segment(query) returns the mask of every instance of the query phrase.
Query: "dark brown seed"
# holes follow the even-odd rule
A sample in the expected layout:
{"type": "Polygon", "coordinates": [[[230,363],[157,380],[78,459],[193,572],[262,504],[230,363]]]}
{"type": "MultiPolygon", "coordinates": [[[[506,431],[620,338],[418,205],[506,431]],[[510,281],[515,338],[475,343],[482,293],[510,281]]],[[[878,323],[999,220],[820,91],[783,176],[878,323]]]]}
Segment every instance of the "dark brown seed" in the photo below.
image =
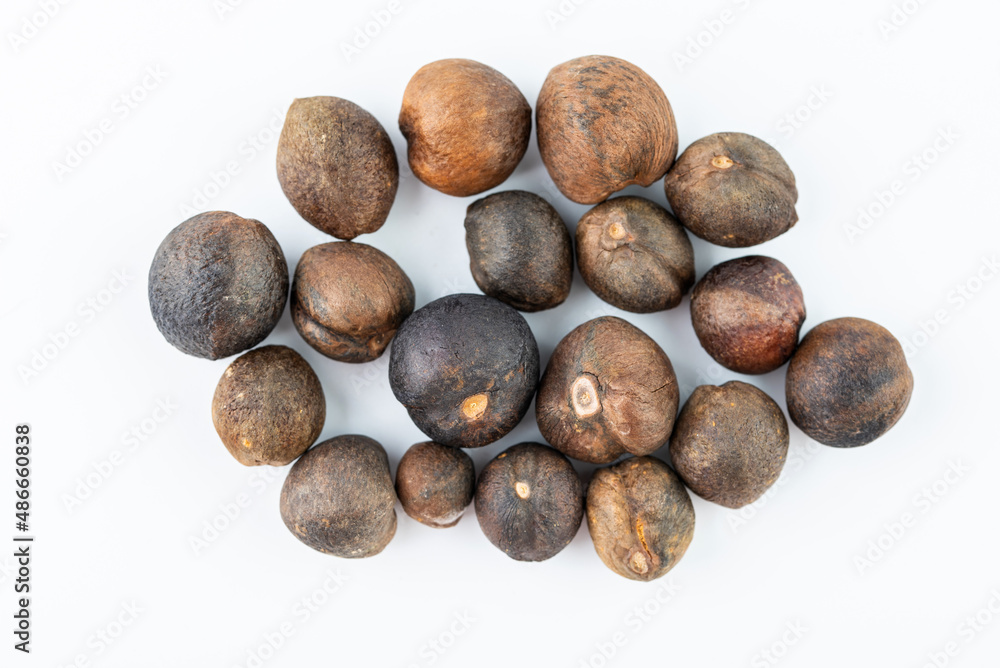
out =
{"type": "Polygon", "coordinates": [[[805,433],[818,442],[835,447],[853,447],[867,444],[883,435],[901,418],[909,402],[913,387],[913,377],[900,344],[890,332],[876,323],[858,318],[840,318],[821,323],[807,333],[790,361],[786,378],[786,396],[790,418],[805,433]]]}
{"type": "Polygon", "coordinates": [[[303,218],[317,228],[340,239],[349,239],[378,230],[386,220],[395,197],[398,184],[398,164],[393,146],[384,128],[371,114],[352,102],[334,97],[313,97],[295,100],[289,109],[277,148],[277,167],[279,182],[290,203],[303,218]]]}
{"type": "Polygon", "coordinates": [[[523,157],[529,142],[531,127],[531,108],[515,84],[497,70],[475,61],[463,59],[445,59],[428,64],[416,72],[405,88],[398,126],[408,143],[408,159],[411,170],[425,184],[449,195],[460,196],[474,195],[499,185],[508,178],[523,157]]]}
{"type": "Polygon", "coordinates": [[[648,581],[661,577],[674,567],[686,551],[693,537],[695,518],[692,501],[680,478],[663,461],[651,456],[629,458],[615,465],[595,471],[587,491],[586,505],[588,526],[596,551],[606,566],[619,575],[633,580],[648,581]]]}
{"type": "Polygon", "coordinates": [[[212,403],[212,416],[214,425],[225,446],[237,461],[247,466],[262,465],[284,466],[295,460],[313,444],[324,426],[326,402],[320,381],[306,360],[295,351],[284,346],[265,346],[246,353],[235,360],[225,371],[217,386],[212,403]]]}
{"type": "Polygon", "coordinates": [[[785,463],[789,442],[788,426],[780,407],[765,393],[754,386],[738,381],[731,381],[721,386],[703,385],[696,388],[683,407],[670,443],[671,459],[677,472],[691,490],[703,498],[729,508],[739,508],[755,501],[777,480],[785,463]]]}
{"type": "Polygon", "coordinates": [[[674,425],[679,399],[676,377],[669,358],[651,338],[628,322],[615,317],[600,317],[580,325],[559,342],[541,379],[536,405],[536,418],[540,432],[549,443],[568,456],[590,463],[608,463],[627,452],[637,455],[650,454],[666,443],[674,425]]]}
{"type": "Polygon", "coordinates": [[[368,245],[352,242],[332,242],[310,248],[303,255],[296,269],[292,290],[291,312],[296,329],[309,345],[328,357],[339,361],[355,363],[367,362],[380,357],[401,324],[413,311],[415,298],[413,285],[405,273],[389,256],[368,245]]]}
{"type": "Polygon", "coordinates": [[[389,370],[389,382],[394,395],[406,408],[415,425],[437,443],[469,448],[484,446],[509,433],[520,421],[527,411],[538,383],[539,363],[537,344],[524,317],[512,308],[490,297],[470,294],[457,294],[440,298],[419,309],[400,327],[392,347],[389,370]]]}
{"type": "Polygon", "coordinates": [[[551,448],[537,443],[522,443],[507,449],[490,462],[480,474],[475,497],[476,514],[482,529],[489,541],[512,558],[521,561],[541,561],[553,557],[570,543],[578,531],[584,513],[584,486],[569,460],[551,448]]]}
{"type": "Polygon", "coordinates": [[[536,106],[538,142],[542,159],[558,189],[569,199],[582,204],[595,204],[629,185],[648,186],[662,177],[674,162],[678,147],[676,124],[670,103],[658,84],[642,69],[621,59],[605,56],[592,55],[573,59],[553,68],[544,81],[536,106]]]}
{"type": "Polygon", "coordinates": [[[586,213],[579,222],[576,232],[577,261],[584,281],[601,299],[621,309],[638,313],[647,313],[676,307],[694,283],[695,271],[693,248],[683,228],[664,208],[653,202],[639,197],[623,196],[603,202],[586,213]]]}
{"type": "Polygon", "coordinates": [[[192,217],[172,230],[157,249],[148,275],[148,294],[152,315],[159,330],[166,340],[184,353],[214,360],[240,353],[262,342],[277,324],[284,309],[288,293],[288,268],[280,246],[266,226],[255,220],[242,218],[230,212],[207,212],[192,217]]]}
{"type": "Polygon", "coordinates": [[[761,374],[777,369],[790,358],[798,343],[800,329],[806,315],[802,290],[787,267],[776,259],[763,256],[748,256],[727,261],[716,265],[697,283],[691,297],[691,316],[694,329],[703,348],[723,367],[745,374],[761,374]]]}
{"type": "Polygon", "coordinates": [[[280,509],[283,522],[295,537],[310,547],[324,553],[346,558],[358,558],[372,556],[382,551],[394,535],[397,522],[395,508],[396,497],[385,450],[379,443],[368,437],[356,435],[343,435],[325,441],[306,452],[292,467],[281,490],[280,509]]]}
{"type": "Polygon", "coordinates": [[[460,449],[432,442],[423,442],[410,447],[399,462],[396,474],[396,491],[404,510],[408,515],[424,524],[437,528],[444,528],[456,525],[474,496],[476,479],[474,465],[471,458],[460,449]]]}
{"type": "Polygon", "coordinates": [[[798,218],[795,208],[797,193],[794,176],[780,154],[765,142],[750,135],[739,133],[718,133],[698,140],[687,148],[666,176],[664,183],[668,201],[681,223],[697,236],[715,244],[727,247],[746,247],[762,243],[783,234],[797,222],[798,218]]]}
{"type": "Polygon", "coordinates": [[[569,293],[572,280],[573,256],[570,235],[558,212],[546,201],[533,193],[522,191],[505,191],[476,201],[468,207],[465,225],[471,272],[477,284],[484,293],[522,311],[533,312],[555,307],[565,301],[569,293]]]}

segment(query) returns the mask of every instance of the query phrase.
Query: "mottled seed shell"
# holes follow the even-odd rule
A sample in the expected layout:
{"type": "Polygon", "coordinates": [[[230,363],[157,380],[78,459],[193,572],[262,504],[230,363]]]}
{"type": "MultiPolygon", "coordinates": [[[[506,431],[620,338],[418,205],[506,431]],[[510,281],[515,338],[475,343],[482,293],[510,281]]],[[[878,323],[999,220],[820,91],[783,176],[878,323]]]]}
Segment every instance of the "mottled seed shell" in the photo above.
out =
{"type": "Polygon", "coordinates": [[[207,212],[192,217],[172,230],[157,249],[148,275],[148,294],[151,312],[158,329],[167,341],[184,353],[213,360],[228,357],[253,347],[266,338],[277,324],[284,309],[288,293],[288,269],[281,248],[267,227],[255,220],[242,218],[230,212],[207,212]]]}
{"type": "Polygon", "coordinates": [[[463,59],[444,59],[424,66],[413,75],[405,90],[398,125],[408,144],[408,159],[412,172],[425,184],[449,195],[460,196],[474,195],[499,185],[508,178],[523,157],[529,142],[531,127],[531,108],[515,84],[497,70],[475,61],[463,59]]]}
{"type": "Polygon", "coordinates": [[[738,381],[731,381],[721,386],[702,385],[696,388],[682,409],[670,443],[671,460],[677,472],[691,490],[703,498],[729,508],[739,508],[755,501],[778,479],[786,459],[789,442],[788,426],[780,407],[765,393],[754,386],[738,381]]]}
{"type": "Polygon", "coordinates": [[[470,448],[483,446],[504,436],[520,422],[528,408],[537,386],[539,371],[538,347],[527,323],[516,310],[490,297],[470,294],[456,294],[441,298],[414,312],[398,330],[391,352],[389,374],[390,386],[395,396],[406,408],[415,425],[437,443],[470,448]]]}
{"type": "Polygon", "coordinates": [[[841,318],[822,322],[805,335],[789,364],[786,379],[786,396],[790,418],[805,433],[818,442],[835,447],[854,447],[867,444],[883,435],[901,418],[909,402],[913,387],[913,377],[900,344],[889,331],[873,322],[858,318],[841,318]]]}
{"type": "Polygon", "coordinates": [[[339,361],[357,363],[370,361],[380,357],[402,323],[413,311],[415,298],[413,285],[401,268],[386,254],[368,245],[352,242],[333,242],[309,248],[303,255],[296,269],[293,283],[291,311],[295,327],[308,344],[326,356],[339,361]]]}
{"type": "Polygon", "coordinates": [[[346,558],[370,557],[381,552],[393,537],[397,522],[395,508],[396,497],[385,450],[379,443],[368,437],[356,435],[343,435],[325,441],[306,452],[292,467],[281,490],[280,507],[282,520],[295,537],[310,547],[324,553],[346,558]]]}
{"type": "Polygon", "coordinates": [[[640,197],[623,196],[605,201],[588,211],[580,220],[576,232],[576,253],[581,275],[588,286],[603,300],[621,309],[638,313],[647,313],[676,307],[694,283],[695,271],[693,248],[683,228],[664,208],[653,202],[640,197]]]}
{"type": "Polygon", "coordinates": [[[606,566],[619,575],[633,580],[648,581],[661,577],[674,567],[685,553],[693,537],[695,518],[692,500],[680,479],[663,461],[651,456],[628,458],[615,465],[595,471],[588,488],[586,506],[588,526],[596,551],[606,566]]]}
{"type": "Polygon", "coordinates": [[[703,348],[723,367],[745,374],[762,374],[778,368],[790,358],[798,343],[800,329],[806,315],[803,293],[795,278],[784,264],[772,258],[763,256],[748,256],[721,263],[712,268],[696,285],[691,297],[691,314],[693,327],[703,348]]]}
{"type": "Polygon", "coordinates": [[[553,557],[570,543],[576,534],[582,521],[584,509],[584,486],[569,460],[551,448],[537,443],[522,443],[507,449],[490,462],[480,474],[475,497],[476,514],[482,530],[491,543],[512,558],[521,561],[541,561],[553,557]]]}
{"type": "Polygon", "coordinates": [[[746,247],[762,243],[783,234],[798,221],[796,209],[797,193],[794,176],[780,154],[765,142],[750,135],[739,133],[718,133],[698,140],[687,148],[666,176],[664,183],[668,200],[677,218],[695,235],[712,243],[727,247],[746,247]]]}
{"type": "Polygon", "coordinates": [[[471,272],[477,284],[484,293],[522,311],[533,312],[555,307],[567,299],[572,281],[573,255],[570,235],[558,212],[546,201],[533,193],[522,191],[505,191],[476,201],[468,207],[465,225],[471,272]]]}
{"type": "Polygon", "coordinates": [[[460,449],[431,442],[424,442],[411,446],[403,456],[398,465],[396,475],[396,491],[404,511],[411,517],[426,525],[438,528],[444,528],[456,525],[473,499],[475,490],[476,476],[472,459],[460,449]]]}
{"type": "Polygon", "coordinates": [[[213,424],[223,443],[236,460],[247,466],[262,465],[284,466],[298,458],[319,436],[325,421],[326,402],[320,381],[306,360],[295,351],[284,346],[265,346],[246,353],[235,360],[225,371],[217,386],[212,403],[213,424]]]}
{"type": "Polygon", "coordinates": [[[627,452],[637,455],[650,454],[666,443],[673,428],[679,401],[677,382],[670,360],[660,347],[643,332],[624,320],[614,317],[601,317],[582,324],[567,335],[556,347],[540,383],[536,406],[536,417],[539,429],[546,441],[568,456],[590,463],[608,463],[627,452]]]}
{"type": "Polygon", "coordinates": [[[340,239],[349,239],[378,230],[386,220],[395,197],[398,184],[398,164],[393,146],[384,128],[371,114],[352,102],[334,97],[313,97],[294,100],[288,111],[277,149],[277,167],[279,182],[290,203],[303,218],[317,228],[340,239]]]}
{"type": "Polygon", "coordinates": [[[658,84],[642,69],[621,59],[605,56],[592,55],[573,59],[553,68],[543,83],[536,106],[538,140],[541,157],[557,187],[569,199],[582,204],[595,204],[629,185],[636,184],[648,186],[662,177],[674,162],[678,148],[676,124],[670,103],[658,84]]]}

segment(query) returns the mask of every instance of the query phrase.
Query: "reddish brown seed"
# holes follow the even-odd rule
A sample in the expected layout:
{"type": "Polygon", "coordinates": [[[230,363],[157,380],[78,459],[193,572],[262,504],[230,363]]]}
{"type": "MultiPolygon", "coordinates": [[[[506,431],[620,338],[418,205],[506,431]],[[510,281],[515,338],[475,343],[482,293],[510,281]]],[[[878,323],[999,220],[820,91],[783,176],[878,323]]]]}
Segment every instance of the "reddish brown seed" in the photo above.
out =
{"type": "Polygon", "coordinates": [[[793,174],[779,153],[766,142],[744,133],[717,133],[701,139],[690,145],[678,159],[664,180],[666,195],[673,211],[682,224],[699,237],[715,244],[728,247],[746,247],[762,243],[781,235],[793,226],[798,219],[795,207],[798,195],[793,174]]]}
{"type": "Polygon", "coordinates": [[[346,558],[359,558],[372,556],[381,552],[394,536],[397,524],[395,508],[396,497],[385,450],[379,443],[368,437],[357,435],[343,435],[323,442],[306,452],[292,467],[282,487],[280,499],[280,514],[285,525],[299,541],[323,553],[346,558]]]}
{"type": "Polygon", "coordinates": [[[279,182],[290,203],[305,220],[319,229],[340,239],[352,239],[359,235],[374,232],[384,224],[393,203],[398,185],[398,164],[394,148],[384,128],[371,114],[352,102],[334,97],[312,97],[295,100],[288,111],[277,149],[277,167],[279,182]]]}
{"type": "Polygon", "coordinates": [[[685,553],[693,537],[695,518],[692,501],[680,478],[663,461],[651,456],[628,458],[618,464],[595,471],[588,488],[586,503],[588,527],[597,553],[608,568],[622,576],[633,580],[648,581],[661,577],[673,568],[685,553]]]}
{"type": "Polygon", "coordinates": [[[423,442],[411,446],[399,461],[396,474],[396,491],[404,511],[411,517],[426,525],[438,528],[451,527],[458,523],[474,496],[476,477],[473,463],[470,457],[460,449],[431,442],[423,442]]]}
{"type": "Polygon", "coordinates": [[[214,426],[225,446],[237,461],[248,466],[263,465],[284,466],[298,458],[318,437],[324,425],[326,402],[320,381],[306,360],[295,351],[284,346],[265,346],[246,353],[229,365],[218,384],[212,402],[212,415],[214,426]]]}
{"type": "Polygon", "coordinates": [[[693,248],[683,228],[664,208],[653,202],[640,197],[620,196],[606,201],[592,208],[579,221],[576,232],[576,250],[578,266],[585,282],[601,299],[621,309],[638,313],[647,313],[676,307],[694,283],[695,271],[693,248]]]}
{"type": "Polygon", "coordinates": [[[291,311],[295,327],[306,342],[316,350],[335,360],[356,363],[367,362],[380,357],[401,324],[413,312],[415,296],[413,285],[401,268],[387,255],[372,246],[354,242],[333,242],[309,248],[303,255],[296,269],[293,283],[291,311]]]}
{"type": "Polygon", "coordinates": [[[786,379],[786,397],[791,420],[809,436],[820,443],[836,447],[854,447],[864,445],[880,437],[899,421],[907,407],[913,390],[913,377],[900,344],[890,332],[876,323],[858,318],[841,318],[822,322],[805,335],[789,364],[786,379]]]}
{"type": "Polygon", "coordinates": [[[678,148],[676,124],[670,103],[660,87],[646,72],[631,63],[614,57],[594,55],[573,59],[553,68],[544,81],[536,106],[538,140],[541,157],[558,189],[569,199],[582,204],[595,204],[629,185],[636,184],[648,186],[662,177],[674,162],[678,148]]]}
{"type": "Polygon", "coordinates": [[[531,132],[531,108],[515,84],[497,70],[475,61],[463,59],[447,59],[429,63],[416,72],[405,88],[398,126],[408,143],[408,159],[411,170],[425,184],[449,195],[460,196],[474,195],[499,185],[511,175],[526,151],[531,132]]]}
{"type": "Polygon", "coordinates": [[[549,443],[568,456],[590,463],[608,463],[627,452],[637,455],[650,454],[666,443],[673,427],[679,400],[676,378],[669,358],[651,338],[628,322],[615,317],[601,317],[584,323],[572,331],[557,345],[541,380],[536,401],[536,418],[540,432],[549,443]]]}
{"type": "Polygon", "coordinates": [[[703,348],[723,367],[745,374],[761,374],[777,369],[790,358],[798,343],[800,329],[806,315],[803,293],[795,278],[784,264],[772,258],[763,256],[748,256],[721,263],[712,268],[696,285],[691,297],[691,314],[693,327],[703,348]]]}
{"type": "Polygon", "coordinates": [[[789,442],[788,426],[780,407],[765,393],[754,386],[738,381],[731,381],[721,386],[702,385],[695,389],[681,411],[670,444],[671,459],[677,472],[691,490],[703,498],[729,508],[739,508],[755,501],[777,480],[785,463],[789,442]]]}

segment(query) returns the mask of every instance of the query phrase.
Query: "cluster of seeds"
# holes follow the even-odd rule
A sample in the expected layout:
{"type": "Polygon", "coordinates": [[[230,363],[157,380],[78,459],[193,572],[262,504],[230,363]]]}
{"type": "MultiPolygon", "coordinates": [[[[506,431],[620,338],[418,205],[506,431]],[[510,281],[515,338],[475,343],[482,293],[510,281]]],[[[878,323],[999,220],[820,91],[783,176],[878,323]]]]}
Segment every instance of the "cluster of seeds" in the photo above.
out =
{"type": "MultiPolygon", "coordinates": [[[[281,491],[281,516],[292,535],[318,551],[348,558],[377,555],[395,535],[397,499],[407,515],[430,527],[453,527],[474,500],[479,525],[490,542],[515,560],[551,559],[574,538],[585,516],[597,554],[614,573],[644,582],[664,575],[682,558],[693,536],[695,517],[690,492],[731,509],[754,502],[779,478],[789,449],[789,428],[782,409],[761,389],[740,381],[696,387],[682,408],[672,361],[657,342],[625,319],[603,316],[580,324],[560,341],[543,371],[535,338],[522,314],[556,308],[568,298],[575,262],[587,286],[604,301],[630,313],[650,313],[676,308],[689,293],[692,324],[702,346],[721,366],[742,374],[764,374],[786,365],[787,414],[806,435],[833,447],[856,447],[874,441],[900,420],[914,383],[899,343],[887,330],[865,319],[843,318],[822,323],[798,340],[806,314],[803,292],[785,263],[756,254],[717,264],[697,282],[690,233],[720,246],[740,248],[764,243],[797,223],[795,177],[775,148],[745,133],[720,133],[695,141],[679,156],[674,112],[659,85],[640,68],[617,58],[587,55],[552,68],[541,89],[534,114],[541,160],[561,193],[574,202],[594,205],[576,225],[575,242],[555,207],[534,193],[513,190],[493,193],[468,205],[465,227],[472,276],[484,294],[452,294],[415,309],[414,285],[396,262],[376,248],[350,240],[381,228],[395,200],[399,175],[396,153],[382,124],[357,104],[330,96],[295,100],[288,112],[278,146],[277,177],[291,205],[310,224],[340,240],[309,248],[298,262],[290,287],[282,249],[264,224],[223,211],[198,214],[170,232],[156,252],[148,278],[153,319],[166,340],[184,353],[214,360],[242,353],[224,372],[213,397],[212,418],[224,446],[242,465],[293,465],[281,491]],[[416,426],[432,440],[412,446],[399,462],[394,482],[383,445],[362,435],[340,435],[314,446],[325,422],[325,398],[318,375],[296,351],[283,346],[256,347],[274,329],[289,298],[293,324],[305,342],[328,358],[353,364],[375,361],[391,343],[389,386],[416,426]],[[464,448],[483,447],[507,435],[525,416],[533,400],[542,443],[523,443],[507,448],[477,474],[464,448]],[[642,197],[611,195],[634,183],[647,187],[662,178],[672,212],[642,197]],[[601,465],[585,485],[570,459],[601,465]],[[671,465],[653,455],[666,446],[671,465]]],[[[470,60],[448,59],[423,66],[405,88],[399,119],[411,170],[426,186],[460,198],[479,194],[503,184],[526,153],[533,110],[515,84],[497,70],[470,60]]]]}

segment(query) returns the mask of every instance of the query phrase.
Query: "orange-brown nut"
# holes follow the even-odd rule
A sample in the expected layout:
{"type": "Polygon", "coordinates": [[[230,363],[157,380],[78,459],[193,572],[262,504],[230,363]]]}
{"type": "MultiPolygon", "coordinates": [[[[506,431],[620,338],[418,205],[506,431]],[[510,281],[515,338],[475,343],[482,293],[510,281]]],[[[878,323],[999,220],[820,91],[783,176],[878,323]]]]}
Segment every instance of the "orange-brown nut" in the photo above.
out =
{"type": "Polygon", "coordinates": [[[536,106],[538,142],[542,159],[558,189],[569,199],[582,204],[595,204],[629,185],[636,184],[648,186],[662,177],[675,161],[678,147],[677,130],[671,106],[660,86],[642,69],[626,61],[608,56],[591,55],[573,59],[553,68],[544,81],[536,106]]]}
{"type": "Polygon", "coordinates": [[[431,442],[423,442],[411,446],[399,461],[396,474],[396,493],[406,514],[424,524],[437,528],[451,527],[458,523],[468,505],[472,502],[475,490],[476,476],[472,459],[463,451],[458,448],[431,442]]]}
{"type": "Polygon", "coordinates": [[[619,575],[633,580],[648,581],[661,577],[674,567],[685,553],[693,537],[695,518],[692,501],[680,478],[660,459],[650,456],[628,458],[615,465],[595,471],[587,491],[586,508],[588,526],[596,551],[606,566],[619,575]]]}
{"type": "Polygon", "coordinates": [[[802,290],[788,268],[778,260],[763,256],[747,256],[720,263],[707,272],[695,287],[691,297],[691,314],[693,327],[703,348],[723,367],[745,374],[761,374],[777,369],[791,357],[798,343],[799,332],[806,315],[802,290]]]}
{"type": "Polygon", "coordinates": [[[335,237],[346,240],[378,230],[386,220],[394,200],[398,184],[398,164],[394,148],[384,128],[371,114],[352,102],[334,97],[312,97],[295,100],[288,111],[277,149],[277,171],[280,184],[290,203],[307,222],[335,237]]]}
{"type": "Polygon", "coordinates": [[[527,149],[531,127],[531,108],[515,84],[497,70],[475,61],[464,59],[444,59],[424,66],[414,74],[405,88],[398,126],[408,143],[408,159],[411,170],[425,184],[449,195],[466,196],[477,194],[501,184],[515,169],[527,149]]]}

